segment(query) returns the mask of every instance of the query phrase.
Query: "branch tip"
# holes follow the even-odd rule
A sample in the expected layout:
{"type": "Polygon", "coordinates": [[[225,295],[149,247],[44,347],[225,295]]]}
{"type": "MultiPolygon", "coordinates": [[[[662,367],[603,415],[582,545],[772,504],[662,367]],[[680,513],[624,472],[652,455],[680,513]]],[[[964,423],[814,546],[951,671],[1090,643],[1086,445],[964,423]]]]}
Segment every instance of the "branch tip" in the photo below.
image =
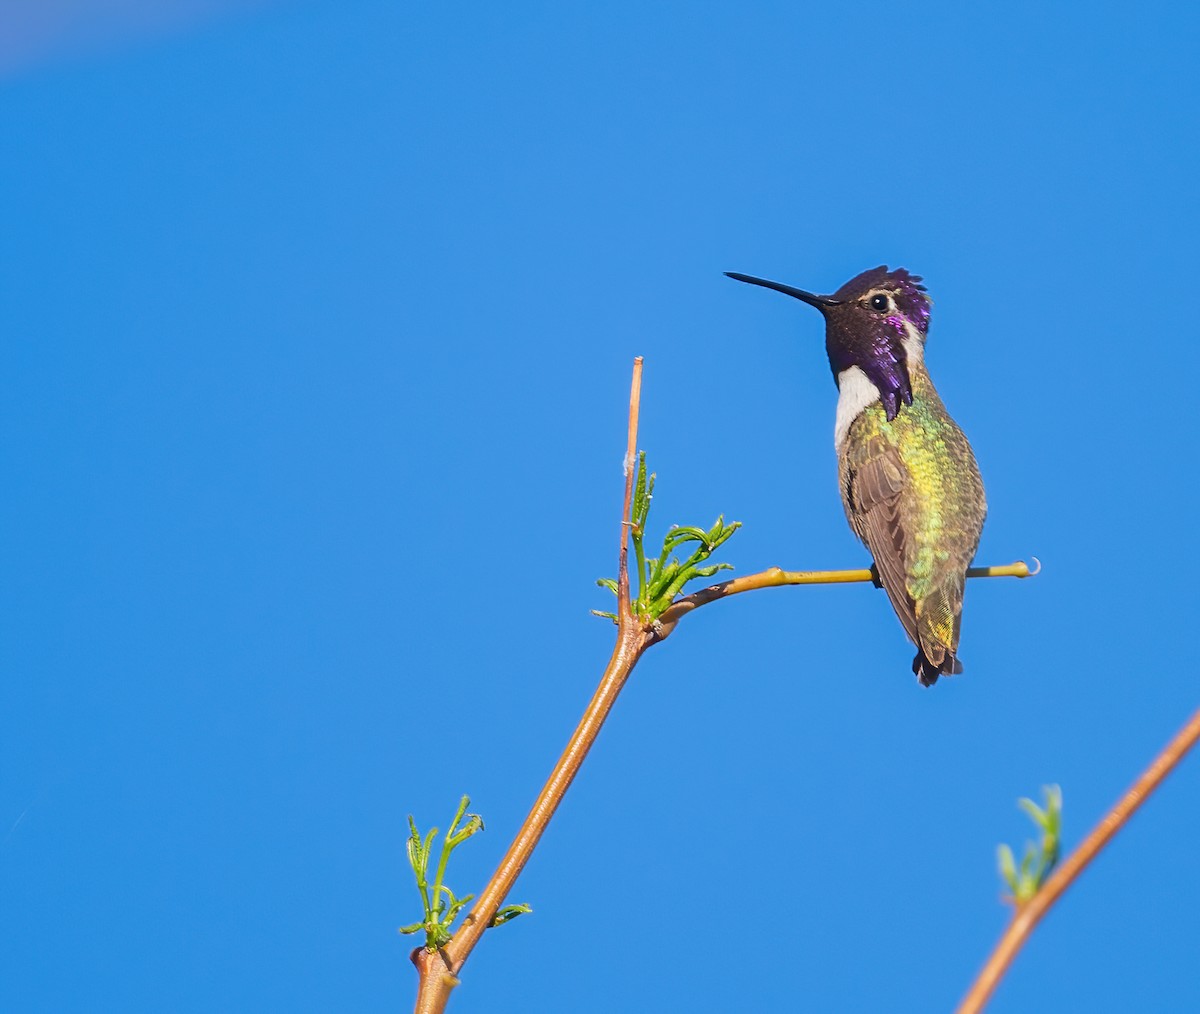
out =
{"type": "Polygon", "coordinates": [[[627,624],[630,618],[628,560],[628,540],[637,456],[637,437],[639,420],[643,357],[637,356],[633,363],[627,431],[627,443],[624,464],[625,486],[618,563],[618,607],[619,625],[627,624]]]}

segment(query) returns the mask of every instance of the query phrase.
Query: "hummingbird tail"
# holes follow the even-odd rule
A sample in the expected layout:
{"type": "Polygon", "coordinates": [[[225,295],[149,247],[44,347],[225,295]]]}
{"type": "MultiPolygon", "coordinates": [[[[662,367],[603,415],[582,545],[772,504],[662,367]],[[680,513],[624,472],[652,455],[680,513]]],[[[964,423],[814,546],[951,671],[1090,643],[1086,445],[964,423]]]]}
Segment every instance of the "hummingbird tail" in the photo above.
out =
{"type": "Polygon", "coordinates": [[[922,685],[928,687],[934,685],[940,676],[961,674],[963,667],[957,656],[965,575],[965,566],[962,571],[949,573],[917,606],[917,653],[913,663],[913,671],[922,685]]]}
{"type": "Polygon", "coordinates": [[[913,671],[922,686],[927,687],[933,686],[941,675],[957,675],[963,672],[962,663],[951,653],[942,646],[938,646],[942,651],[933,653],[940,656],[936,662],[926,655],[923,648],[919,647],[913,662],[913,671]]]}

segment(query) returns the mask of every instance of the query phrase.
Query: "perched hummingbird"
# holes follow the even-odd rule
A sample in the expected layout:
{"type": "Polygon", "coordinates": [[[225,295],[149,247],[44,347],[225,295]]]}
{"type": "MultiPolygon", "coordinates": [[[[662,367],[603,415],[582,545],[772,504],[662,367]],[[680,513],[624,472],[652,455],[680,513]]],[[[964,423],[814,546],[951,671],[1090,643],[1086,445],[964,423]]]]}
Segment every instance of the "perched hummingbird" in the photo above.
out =
{"type": "Polygon", "coordinates": [[[919,276],[881,266],[858,274],[830,296],[818,295],[776,282],[732,272],[727,276],[788,294],[820,310],[826,321],[826,351],[839,392],[834,437],[839,463],[839,486],[849,525],[871,552],[878,577],[906,632],[918,649],[912,668],[923,686],[932,686],[940,675],[962,672],[957,656],[966,571],[978,547],[987,508],[982,480],[971,447],[938,396],[923,360],[932,304],[919,276]]]}

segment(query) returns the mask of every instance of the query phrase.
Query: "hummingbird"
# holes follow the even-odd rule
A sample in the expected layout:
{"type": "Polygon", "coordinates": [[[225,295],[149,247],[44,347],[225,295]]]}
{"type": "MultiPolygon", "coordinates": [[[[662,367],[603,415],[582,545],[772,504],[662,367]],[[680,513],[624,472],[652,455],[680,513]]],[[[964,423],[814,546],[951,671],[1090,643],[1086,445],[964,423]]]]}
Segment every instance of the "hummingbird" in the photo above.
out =
{"type": "Polygon", "coordinates": [[[938,396],[924,361],[932,305],[920,276],[882,266],[858,274],[831,295],[819,295],[777,282],[729,271],[730,278],[785,293],[819,310],[825,318],[827,356],[839,392],[834,430],[841,498],[851,528],[873,556],[878,584],[882,585],[908,637],[918,647],[912,669],[922,686],[933,686],[940,676],[963,672],[957,656],[966,572],[978,547],[987,509],[983,484],[971,445],[938,396]]]}

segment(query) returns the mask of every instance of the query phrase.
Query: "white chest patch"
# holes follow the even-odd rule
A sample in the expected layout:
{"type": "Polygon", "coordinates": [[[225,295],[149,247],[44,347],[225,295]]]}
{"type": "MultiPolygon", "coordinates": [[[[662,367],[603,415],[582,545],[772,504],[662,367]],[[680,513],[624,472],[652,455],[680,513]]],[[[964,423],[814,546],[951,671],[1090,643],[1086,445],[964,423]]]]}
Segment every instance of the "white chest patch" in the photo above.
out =
{"type": "Polygon", "coordinates": [[[836,412],[834,437],[835,447],[839,451],[854,420],[869,406],[880,400],[880,391],[868,378],[861,368],[853,366],[838,374],[839,395],[836,412]]]}

